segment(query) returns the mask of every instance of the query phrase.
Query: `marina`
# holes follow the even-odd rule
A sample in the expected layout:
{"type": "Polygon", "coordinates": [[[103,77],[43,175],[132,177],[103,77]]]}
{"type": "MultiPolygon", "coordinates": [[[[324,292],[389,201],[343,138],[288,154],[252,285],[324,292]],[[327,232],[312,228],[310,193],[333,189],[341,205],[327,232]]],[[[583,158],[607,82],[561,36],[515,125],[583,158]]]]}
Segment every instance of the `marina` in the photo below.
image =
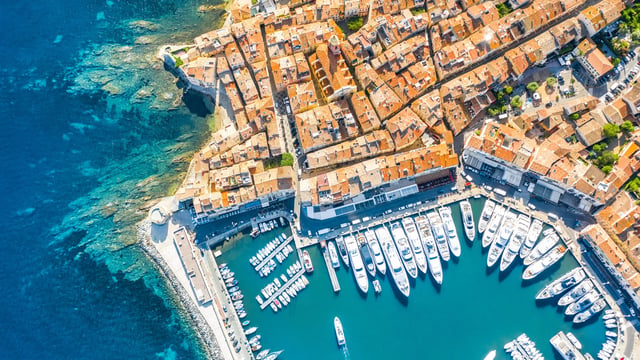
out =
{"type": "Polygon", "coordinates": [[[287,246],[293,240],[293,236],[289,236],[283,241],[279,244],[277,248],[276,248],[255,267],[255,270],[259,272],[264,266],[268,264],[270,260],[271,260],[287,246]]]}
{"type": "MultiPolygon", "coordinates": [[[[349,352],[352,359],[387,357],[393,358],[482,358],[493,349],[499,349],[497,358],[506,358],[501,346],[524,331],[537,342],[537,347],[546,358],[553,358],[553,349],[548,340],[559,331],[572,332],[584,345],[584,351],[595,355],[604,341],[605,328],[601,320],[573,329],[571,319],[567,320],[552,306],[535,301],[536,294],[548,284],[576,267],[577,261],[571,256],[565,256],[529,284],[523,283],[520,274],[524,268],[521,260],[516,257],[506,273],[483,271],[486,256],[481,247],[470,242],[461,243],[461,250],[466,254],[459,261],[444,263],[442,273],[446,273],[446,281],[441,287],[430,277],[420,277],[410,283],[388,227],[379,224],[367,226],[381,246],[389,272],[388,276],[377,275],[376,280],[382,289],[381,293],[362,295],[353,279],[352,269],[340,268],[334,269],[330,262],[322,261],[323,254],[319,247],[306,248],[316,269],[309,277],[310,286],[280,314],[269,311],[259,312],[257,302],[247,302],[246,309],[252,324],[260,328],[266,347],[286,349],[285,358],[342,359],[345,355],[336,347],[336,333],[326,326],[309,326],[309,324],[330,324],[336,315],[349,329],[349,352]],[[419,334],[400,330],[401,335],[390,338],[371,324],[383,323],[398,329],[417,322],[449,324],[444,327],[424,327],[419,334]],[[475,333],[474,338],[464,337],[468,344],[462,349],[453,345],[456,338],[451,333],[475,333]],[[337,280],[343,284],[338,296],[333,293],[329,267],[333,269],[337,280]],[[485,314],[476,310],[489,305],[502,310],[498,313],[485,314]],[[395,279],[389,256],[392,249],[395,253],[395,262],[399,280],[395,279]],[[405,346],[410,343],[420,344],[426,336],[432,345],[427,349],[421,346],[405,346]],[[489,329],[484,325],[489,322],[500,322],[501,326],[489,329]],[[406,294],[400,291],[396,281],[402,282],[404,277],[406,294]],[[473,293],[474,306],[469,306],[469,293],[473,293]],[[385,343],[384,349],[370,345],[375,343],[385,343]],[[336,349],[334,353],[328,349],[331,343],[336,349]]],[[[224,250],[219,262],[247,261],[243,249],[259,247],[258,241],[240,239],[224,250]]],[[[260,286],[246,281],[246,277],[257,279],[253,269],[244,270],[234,265],[235,276],[243,286],[243,293],[252,293],[250,288],[260,286]]],[[[451,204],[451,209],[457,233],[464,234],[461,212],[458,204],[451,204]]],[[[484,203],[484,199],[469,199],[477,222],[484,203]]],[[[417,212],[413,219],[422,237],[423,221],[430,225],[426,217],[420,218],[417,212]]],[[[264,234],[257,238],[260,242],[269,241],[270,234],[264,234]]],[[[423,216],[430,213],[422,211],[423,216]]]]}

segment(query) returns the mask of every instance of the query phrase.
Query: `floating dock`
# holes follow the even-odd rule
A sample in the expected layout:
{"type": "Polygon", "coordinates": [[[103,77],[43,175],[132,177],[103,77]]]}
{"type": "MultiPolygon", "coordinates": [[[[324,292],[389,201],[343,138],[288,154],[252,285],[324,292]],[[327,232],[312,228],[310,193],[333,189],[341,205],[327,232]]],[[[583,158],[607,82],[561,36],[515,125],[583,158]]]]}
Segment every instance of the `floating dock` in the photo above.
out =
{"type": "Polygon", "coordinates": [[[284,284],[271,296],[260,305],[261,310],[263,310],[268,306],[280,295],[294,282],[303,275],[305,271],[303,266],[303,268],[295,274],[284,284]]]}
{"type": "Polygon", "coordinates": [[[255,270],[259,272],[265,265],[267,265],[270,260],[278,253],[282,251],[283,248],[293,240],[293,236],[291,236],[281,243],[265,258],[255,267],[255,270]]]}
{"type": "Polygon", "coordinates": [[[579,351],[567,337],[563,331],[560,331],[550,339],[550,343],[563,359],[570,360],[586,360],[585,356],[579,351]]]}
{"type": "Polygon", "coordinates": [[[330,259],[327,248],[324,246],[321,250],[329,275],[333,289],[334,292],[338,292],[341,290],[340,287],[339,280],[338,282],[337,276],[330,259]]]}

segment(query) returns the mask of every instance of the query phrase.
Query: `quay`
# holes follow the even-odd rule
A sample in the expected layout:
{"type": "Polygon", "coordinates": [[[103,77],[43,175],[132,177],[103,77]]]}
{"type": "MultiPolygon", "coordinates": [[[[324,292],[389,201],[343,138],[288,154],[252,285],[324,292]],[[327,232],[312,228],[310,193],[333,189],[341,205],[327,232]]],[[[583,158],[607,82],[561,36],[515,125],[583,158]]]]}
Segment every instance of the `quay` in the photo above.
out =
{"type": "Polygon", "coordinates": [[[233,236],[241,232],[246,229],[251,228],[253,230],[259,229],[259,224],[265,222],[273,220],[277,220],[281,217],[287,219],[287,221],[291,222],[290,215],[287,211],[277,210],[267,214],[262,217],[254,217],[248,222],[241,223],[234,227],[220,234],[207,238],[205,242],[199,243],[206,248],[211,249],[233,236]]]}
{"type": "Polygon", "coordinates": [[[338,282],[337,276],[330,259],[327,248],[323,247],[322,251],[321,251],[328,271],[332,286],[334,292],[338,292],[341,290],[340,287],[339,280],[338,282]]]}
{"type": "Polygon", "coordinates": [[[280,295],[294,282],[303,275],[305,271],[303,266],[303,268],[295,274],[284,284],[270,297],[266,300],[260,305],[260,309],[263,310],[268,306],[280,295]]]}
{"type": "Polygon", "coordinates": [[[567,337],[563,331],[560,331],[549,340],[551,344],[557,352],[561,355],[563,359],[570,360],[586,360],[586,358],[573,344],[567,337]]]}
{"type": "Polygon", "coordinates": [[[269,261],[287,245],[293,240],[293,236],[289,236],[286,240],[279,244],[277,248],[273,251],[265,258],[259,263],[255,269],[255,270],[259,272],[264,266],[268,264],[269,261]]]}

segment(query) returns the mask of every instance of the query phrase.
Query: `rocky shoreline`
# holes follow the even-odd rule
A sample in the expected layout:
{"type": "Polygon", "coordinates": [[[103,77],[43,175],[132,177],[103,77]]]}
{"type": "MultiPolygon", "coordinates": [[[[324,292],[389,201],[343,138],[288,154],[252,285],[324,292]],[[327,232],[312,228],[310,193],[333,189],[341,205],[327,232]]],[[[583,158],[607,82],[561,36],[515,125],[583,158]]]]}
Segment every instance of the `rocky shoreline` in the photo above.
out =
{"type": "Polygon", "coordinates": [[[168,284],[167,288],[171,288],[175,291],[176,299],[181,305],[186,316],[182,317],[190,323],[198,336],[203,349],[206,353],[208,359],[220,359],[222,354],[219,345],[216,340],[212,330],[199,310],[197,305],[193,303],[190,297],[182,285],[172,272],[163,258],[151,242],[150,233],[151,222],[148,217],[136,225],[140,247],[148,257],[158,273],[162,275],[166,280],[168,284]]]}

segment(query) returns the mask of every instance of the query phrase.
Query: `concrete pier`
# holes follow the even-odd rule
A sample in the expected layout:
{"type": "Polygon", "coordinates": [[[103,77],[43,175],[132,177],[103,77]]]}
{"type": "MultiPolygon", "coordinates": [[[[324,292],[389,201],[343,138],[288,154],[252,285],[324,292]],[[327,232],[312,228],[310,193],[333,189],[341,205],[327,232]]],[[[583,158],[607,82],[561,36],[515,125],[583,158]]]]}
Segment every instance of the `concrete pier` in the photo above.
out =
{"type": "Polygon", "coordinates": [[[586,360],[585,356],[579,351],[567,337],[564,332],[560,331],[550,339],[550,342],[557,352],[565,359],[586,360]]]}
{"type": "Polygon", "coordinates": [[[299,278],[303,275],[305,271],[303,267],[302,269],[295,274],[284,284],[271,296],[260,305],[261,310],[263,310],[268,306],[292,284],[299,278]]]}
{"type": "Polygon", "coordinates": [[[259,272],[265,265],[267,265],[270,260],[274,258],[276,254],[280,252],[293,240],[293,236],[291,236],[281,243],[261,262],[255,267],[255,270],[259,272]]]}
{"type": "Polygon", "coordinates": [[[338,292],[341,291],[340,286],[335,270],[332,265],[328,252],[327,248],[323,248],[325,249],[322,249],[322,253],[329,275],[333,289],[334,292],[338,292]]]}

